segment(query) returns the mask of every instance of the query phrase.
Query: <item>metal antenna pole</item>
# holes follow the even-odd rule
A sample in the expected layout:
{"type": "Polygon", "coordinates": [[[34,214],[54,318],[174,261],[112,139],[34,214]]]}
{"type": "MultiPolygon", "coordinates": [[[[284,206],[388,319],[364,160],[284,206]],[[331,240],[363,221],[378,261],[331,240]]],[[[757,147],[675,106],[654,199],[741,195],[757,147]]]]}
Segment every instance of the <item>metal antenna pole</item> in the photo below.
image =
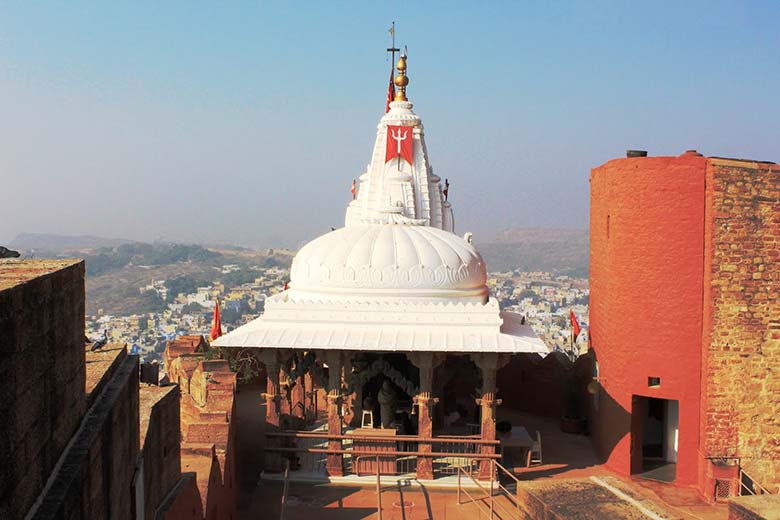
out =
{"type": "Polygon", "coordinates": [[[401,50],[395,47],[395,23],[393,20],[391,27],[389,31],[391,38],[391,47],[386,50],[391,53],[391,57],[392,67],[395,63],[395,53],[401,50]]]}

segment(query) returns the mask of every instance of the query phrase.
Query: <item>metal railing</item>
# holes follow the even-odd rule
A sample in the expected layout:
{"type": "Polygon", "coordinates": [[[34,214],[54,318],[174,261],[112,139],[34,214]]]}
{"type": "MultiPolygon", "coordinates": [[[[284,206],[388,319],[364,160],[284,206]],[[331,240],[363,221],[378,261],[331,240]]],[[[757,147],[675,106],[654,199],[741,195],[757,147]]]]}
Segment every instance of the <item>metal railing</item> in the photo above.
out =
{"type": "Polygon", "coordinates": [[[284,477],[283,490],[281,499],[280,516],[280,520],[284,520],[285,511],[287,498],[289,489],[289,479],[290,463],[287,459],[284,473],[284,477]]]}
{"type": "MultiPolygon", "coordinates": [[[[743,469],[741,457],[733,456],[712,456],[704,458],[710,461],[713,465],[720,466],[737,466],[738,472],[736,491],[739,496],[774,494],[763,486],[743,469]]],[[[726,498],[731,494],[730,489],[734,478],[724,479],[720,479],[716,478],[715,495],[715,500],[726,498]],[[723,487],[718,486],[722,481],[723,487]]],[[[780,489],[774,493],[780,494],[780,489]]]]}
{"type": "Polygon", "coordinates": [[[522,516],[520,504],[516,493],[509,490],[501,481],[502,477],[511,479],[515,485],[519,484],[519,480],[496,460],[491,458],[490,477],[487,491],[479,480],[475,479],[472,472],[459,467],[457,471],[457,506],[473,503],[478,508],[481,518],[484,514],[491,520],[496,516],[504,520],[515,519],[520,520],[522,516]],[[474,496],[462,484],[463,476],[471,481],[472,485],[481,491],[482,496],[474,496]],[[495,500],[503,496],[510,505],[509,506],[504,502],[495,500]],[[461,495],[465,495],[469,499],[462,502],[461,495]]]}
{"type": "Polygon", "coordinates": [[[433,464],[434,474],[439,476],[452,475],[456,475],[461,468],[465,468],[469,471],[473,471],[474,454],[478,453],[480,444],[469,441],[476,440],[480,440],[479,435],[471,435],[467,436],[445,436],[437,439],[438,442],[432,442],[432,451],[449,454],[443,457],[438,457],[433,459],[433,464]],[[461,442],[453,443],[449,439],[457,439],[461,442]]]}
{"type": "Polygon", "coordinates": [[[376,458],[376,484],[377,506],[377,514],[378,520],[382,520],[382,494],[380,474],[380,466],[379,455],[376,458]]]}
{"type": "Polygon", "coordinates": [[[432,459],[435,477],[456,474],[462,467],[472,471],[476,460],[495,460],[501,456],[492,450],[488,453],[480,453],[480,449],[488,445],[492,448],[500,446],[500,441],[480,439],[474,436],[458,437],[453,436],[428,438],[410,435],[380,436],[347,434],[333,435],[323,432],[285,431],[265,433],[268,438],[277,438],[281,441],[266,446],[267,451],[286,454],[287,458],[293,460],[293,469],[325,474],[327,455],[341,455],[345,472],[356,474],[374,473],[374,468],[366,465],[367,461],[378,457],[382,474],[399,475],[416,473],[418,458],[432,459]],[[339,441],[339,449],[328,448],[328,441],[339,441]],[[421,444],[430,446],[431,451],[420,451],[421,444]]]}
{"type": "Polygon", "coordinates": [[[754,495],[773,494],[770,491],[759,483],[743,470],[740,467],[739,474],[739,494],[743,496],[746,495],[754,495]]]}

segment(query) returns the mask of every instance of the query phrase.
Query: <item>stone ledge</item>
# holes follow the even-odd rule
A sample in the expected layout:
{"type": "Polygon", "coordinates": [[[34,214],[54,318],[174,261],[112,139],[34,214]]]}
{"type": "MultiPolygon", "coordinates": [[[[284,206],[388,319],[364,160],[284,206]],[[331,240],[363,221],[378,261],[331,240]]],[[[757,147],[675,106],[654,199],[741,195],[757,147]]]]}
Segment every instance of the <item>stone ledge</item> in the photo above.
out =
{"type": "Polygon", "coordinates": [[[780,495],[756,495],[754,496],[745,496],[733,498],[729,502],[729,520],[780,520],[780,495]]]}

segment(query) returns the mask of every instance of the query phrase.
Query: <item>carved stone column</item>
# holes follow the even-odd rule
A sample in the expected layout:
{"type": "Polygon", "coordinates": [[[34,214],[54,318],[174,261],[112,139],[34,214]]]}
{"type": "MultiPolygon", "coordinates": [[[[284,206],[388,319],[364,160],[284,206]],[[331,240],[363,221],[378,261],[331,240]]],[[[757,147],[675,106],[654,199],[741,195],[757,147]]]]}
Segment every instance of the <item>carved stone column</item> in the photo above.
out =
{"type": "MultiPolygon", "coordinates": [[[[266,402],[266,418],[264,430],[267,433],[279,431],[280,421],[279,405],[280,401],[279,375],[280,367],[278,352],[274,349],[262,349],[258,355],[258,359],[263,363],[266,368],[267,380],[267,388],[263,396],[266,402]]],[[[282,465],[282,459],[279,452],[265,450],[264,456],[265,464],[265,468],[269,471],[281,471],[282,465]]],[[[280,447],[279,438],[266,436],[264,442],[266,448],[280,447]]]]}
{"type": "MultiPolygon", "coordinates": [[[[419,368],[419,375],[420,383],[418,395],[412,399],[417,406],[418,418],[418,437],[433,438],[433,426],[432,415],[433,407],[440,399],[432,396],[434,368],[444,359],[444,355],[439,355],[429,352],[415,352],[407,355],[410,361],[419,368]]],[[[430,480],[434,479],[432,458],[422,455],[417,457],[416,475],[418,480],[430,480]]],[[[422,453],[432,453],[432,444],[428,442],[419,442],[418,451],[422,453]]]]}
{"type": "MultiPolygon", "coordinates": [[[[288,416],[291,414],[291,393],[289,376],[285,373],[283,369],[280,369],[279,374],[280,382],[279,395],[280,393],[279,406],[279,410],[280,416],[288,416]]],[[[285,422],[289,423],[289,418],[285,422]]]]}
{"type": "MultiPolygon", "coordinates": [[[[327,399],[328,421],[328,433],[332,435],[342,435],[342,424],[340,412],[341,392],[342,352],[338,351],[326,351],[325,357],[328,367],[328,392],[327,399]]],[[[327,455],[326,469],[329,476],[343,476],[343,458],[341,453],[327,455]]],[[[340,439],[329,439],[328,444],[328,450],[342,450],[342,443],[340,439]]]]}
{"type": "MultiPolygon", "coordinates": [[[[482,353],[480,354],[472,354],[471,357],[481,370],[482,374],[482,393],[481,398],[477,399],[477,403],[481,408],[481,425],[480,434],[482,440],[496,440],[496,408],[502,401],[495,398],[496,388],[496,371],[508,361],[508,356],[495,353],[482,353]]],[[[489,460],[481,460],[479,470],[479,479],[486,480],[491,479],[491,465],[489,460]]],[[[495,448],[491,445],[483,445],[480,451],[485,454],[495,454],[495,448]]]]}
{"type": "Polygon", "coordinates": [[[259,353],[258,358],[266,366],[267,380],[267,387],[266,391],[263,395],[266,401],[266,424],[278,428],[280,423],[280,396],[279,379],[280,365],[278,355],[275,349],[264,349],[259,353]]]}
{"type": "Polygon", "coordinates": [[[292,389],[291,402],[291,412],[293,416],[304,420],[305,424],[305,417],[306,407],[305,403],[306,399],[305,395],[304,376],[301,372],[302,366],[302,352],[296,358],[295,371],[298,375],[294,381],[295,385],[292,389]]]}
{"type": "Polygon", "coordinates": [[[316,390],[314,386],[314,382],[310,372],[306,372],[303,379],[305,391],[305,404],[306,414],[305,416],[307,424],[316,420],[317,415],[316,404],[316,390]]]}

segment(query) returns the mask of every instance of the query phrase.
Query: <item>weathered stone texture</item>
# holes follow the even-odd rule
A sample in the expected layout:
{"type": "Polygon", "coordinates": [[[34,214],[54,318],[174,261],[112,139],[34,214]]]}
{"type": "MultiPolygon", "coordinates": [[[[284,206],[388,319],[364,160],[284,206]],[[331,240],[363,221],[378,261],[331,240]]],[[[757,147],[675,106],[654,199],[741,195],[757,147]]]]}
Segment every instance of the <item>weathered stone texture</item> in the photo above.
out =
{"type": "Polygon", "coordinates": [[[83,417],[85,408],[84,319],[84,263],[77,260],[0,260],[0,382],[0,434],[3,439],[0,450],[0,518],[22,518],[41,491],[54,466],[83,417]]]}
{"type": "Polygon", "coordinates": [[[196,474],[193,472],[183,473],[176,486],[160,506],[153,520],[202,520],[204,516],[200,498],[200,493],[197,485],[196,474]]]}
{"type": "Polygon", "coordinates": [[[707,237],[711,260],[704,268],[709,270],[709,283],[705,283],[705,332],[703,370],[705,403],[702,420],[702,447],[705,456],[739,456],[743,466],[757,481],[775,491],[780,485],[780,166],[763,163],[710,159],[707,168],[707,195],[710,212],[707,237]]]}
{"type": "Polygon", "coordinates": [[[729,504],[729,513],[728,520],[780,520],[780,495],[761,495],[759,496],[749,496],[739,497],[731,500],[729,504]]]}
{"type": "Polygon", "coordinates": [[[133,517],[132,484],[139,452],[138,435],[138,413],[139,399],[138,376],[138,357],[127,355],[126,350],[109,347],[119,362],[110,364],[116,369],[105,374],[106,381],[100,385],[101,390],[69,446],[62,459],[62,464],[51,476],[51,484],[41,496],[39,506],[31,512],[33,519],[73,518],[110,519],[129,519],[133,517]]]}
{"type": "MultiPolygon", "coordinates": [[[[205,518],[226,518],[233,513],[235,506],[235,430],[233,420],[235,402],[236,374],[231,371],[227,362],[223,360],[206,360],[203,351],[205,342],[201,336],[180,338],[167,344],[165,362],[169,379],[178,383],[181,391],[181,436],[182,440],[181,459],[182,471],[195,473],[198,492],[205,518]]],[[[184,496],[176,501],[175,507],[189,511],[184,505],[186,498],[184,496]]]]}
{"type": "Polygon", "coordinates": [[[140,433],[139,440],[142,452],[144,479],[145,518],[150,519],[154,518],[157,508],[178,484],[181,476],[180,427],[180,394],[178,386],[174,385],[165,387],[143,385],[140,389],[140,433]]]}

